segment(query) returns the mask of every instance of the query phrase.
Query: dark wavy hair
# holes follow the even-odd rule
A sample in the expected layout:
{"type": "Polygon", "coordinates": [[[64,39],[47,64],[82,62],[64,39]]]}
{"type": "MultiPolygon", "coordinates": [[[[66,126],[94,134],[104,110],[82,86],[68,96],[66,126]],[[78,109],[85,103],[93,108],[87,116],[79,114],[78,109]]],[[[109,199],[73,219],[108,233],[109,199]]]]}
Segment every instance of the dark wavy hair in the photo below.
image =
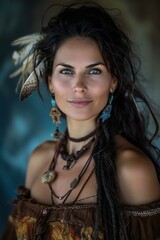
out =
{"type": "Polygon", "coordinates": [[[100,218],[105,234],[105,239],[115,240],[120,239],[128,239],[123,214],[123,209],[119,201],[119,189],[117,181],[115,161],[116,157],[116,152],[115,135],[120,134],[130,142],[139,148],[150,157],[157,170],[157,174],[159,177],[159,167],[155,160],[159,155],[159,150],[152,144],[153,138],[157,135],[158,129],[158,123],[144,93],[141,89],[139,81],[140,76],[139,69],[135,56],[132,51],[132,44],[124,32],[120,29],[119,25],[102,6],[92,2],[81,4],[77,3],[68,5],[63,7],[57,16],[52,17],[46,26],[42,28],[43,39],[36,44],[35,51],[35,64],[44,60],[45,66],[44,78],[48,83],[48,76],[52,74],[52,68],[55,55],[61,44],[68,38],[77,36],[84,37],[88,37],[92,39],[97,43],[105,62],[112,76],[116,77],[118,84],[117,88],[114,94],[113,110],[110,119],[104,123],[100,123],[98,128],[98,141],[94,148],[94,153],[96,177],[98,186],[97,198],[98,204],[96,216],[96,230],[94,234],[94,239],[98,239],[98,231],[100,227],[100,218]],[[147,128],[147,119],[142,110],[144,106],[148,109],[148,113],[152,116],[155,126],[155,130],[150,139],[147,128]]]}

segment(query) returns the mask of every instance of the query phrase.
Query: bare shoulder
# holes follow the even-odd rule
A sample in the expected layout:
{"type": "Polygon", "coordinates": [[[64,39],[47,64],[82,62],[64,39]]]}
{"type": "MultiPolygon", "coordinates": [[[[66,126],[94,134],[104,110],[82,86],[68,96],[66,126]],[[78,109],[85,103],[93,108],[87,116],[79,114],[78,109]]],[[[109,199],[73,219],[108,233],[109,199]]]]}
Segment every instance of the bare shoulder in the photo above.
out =
{"type": "Polygon", "coordinates": [[[33,183],[36,178],[41,170],[41,169],[45,169],[49,164],[52,158],[55,151],[55,149],[56,143],[52,141],[47,141],[43,143],[42,144],[35,148],[31,155],[29,160],[27,172],[26,177],[26,182],[25,184],[27,188],[31,189],[33,183]]]}
{"type": "Polygon", "coordinates": [[[146,154],[145,154],[139,149],[134,146],[121,136],[116,136],[117,151],[117,155],[116,164],[118,181],[121,195],[122,202],[125,204],[131,204],[135,205],[146,204],[160,199],[160,185],[157,176],[155,168],[152,162],[146,154]]]}

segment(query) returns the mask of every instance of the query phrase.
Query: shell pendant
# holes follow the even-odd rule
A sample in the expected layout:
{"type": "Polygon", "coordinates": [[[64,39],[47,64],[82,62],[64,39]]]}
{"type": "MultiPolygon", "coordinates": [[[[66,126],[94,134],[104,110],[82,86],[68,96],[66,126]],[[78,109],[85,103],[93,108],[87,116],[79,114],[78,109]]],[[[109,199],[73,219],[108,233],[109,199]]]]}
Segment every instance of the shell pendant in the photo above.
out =
{"type": "Polygon", "coordinates": [[[45,184],[47,183],[47,184],[52,182],[56,179],[57,173],[57,172],[53,170],[49,170],[43,174],[41,178],[41,182],[45,184]]]}

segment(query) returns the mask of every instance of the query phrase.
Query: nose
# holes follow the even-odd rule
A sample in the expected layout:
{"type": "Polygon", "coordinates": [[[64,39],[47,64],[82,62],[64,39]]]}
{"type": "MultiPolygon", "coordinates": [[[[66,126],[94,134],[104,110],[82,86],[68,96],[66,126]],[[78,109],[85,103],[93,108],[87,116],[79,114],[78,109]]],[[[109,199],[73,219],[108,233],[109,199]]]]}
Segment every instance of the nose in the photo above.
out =
{"type": "Polygon", "coordinates": [[[75,93],[83,93],[87,91],[87,88],[85,84],[85,79],[84,79],[80,77],[78,79],[77,78],[74,86],[73,89],[75,93]]]}
{"type": "Polygon", "coordinates": [[[81,93],[86,92],[86,89],[83,87],[77,87],[77,85],[74,89],[74,92],[77,93],[81,93]]]}

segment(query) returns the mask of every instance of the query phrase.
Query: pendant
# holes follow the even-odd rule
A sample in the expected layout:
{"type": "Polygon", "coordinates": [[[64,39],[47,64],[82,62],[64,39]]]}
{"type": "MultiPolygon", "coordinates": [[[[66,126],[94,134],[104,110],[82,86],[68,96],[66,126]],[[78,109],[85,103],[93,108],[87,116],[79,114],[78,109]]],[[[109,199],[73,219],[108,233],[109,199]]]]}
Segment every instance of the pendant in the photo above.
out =
{"type": "Polygon", "coordinates": [[[70,188],[73,189],[78,185],[79,181],[79,177],[75,178],[72,182],[71,181],[70,188]]]}
{"type": "Polygon", "coordinates": [[[53,170],[49,170],[43,174],[41,178],[41,182],[44,183],[44,184],[53,182],[56,178],[57,174],[57,172],[53,170]]]}
{"type": "Polygon", "coordinates": [[[63,166],[63,170],[68,170],[72,168],[75,164],[77,161],[78,160],[74,160],[74,161],[67,162],[67,164],[63,166]]]}

